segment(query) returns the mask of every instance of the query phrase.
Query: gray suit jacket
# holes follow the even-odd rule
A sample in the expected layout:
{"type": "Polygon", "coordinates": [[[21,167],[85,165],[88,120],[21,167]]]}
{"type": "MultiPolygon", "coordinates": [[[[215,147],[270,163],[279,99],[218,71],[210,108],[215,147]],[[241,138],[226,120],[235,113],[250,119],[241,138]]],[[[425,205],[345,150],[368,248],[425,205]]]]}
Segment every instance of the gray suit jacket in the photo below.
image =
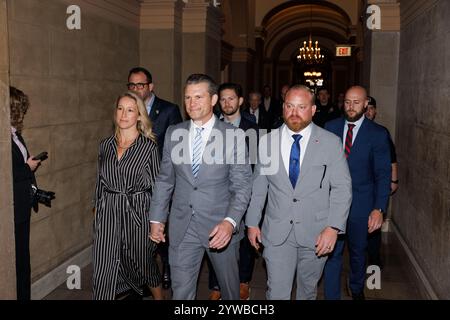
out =
{"type": "Polygon", "coordinates": [[[226,217],[232,218],[237,224],[237,231],[232,238],[231,243],[238,241],[243,237],[243,228],[239,228],[250,199],[251,189],[251,168],[247,160],[242,164],[235,164],[232,158],[243,159],[248,158],[245,142],[245,132],[221,121],[216,118],[213,130],[205,148],[203,159],[205,159],[206,150],[213,145],[217,138],[214,133],[220,133],[224,138],[226,129],[242,134],[236,143],[235,139],[230,145],[225,143],[213,154],[213,158],[217,163],[212,164],[201,163],[197,178],[194,178],[192,171],[188,132],[191,124],[191,120],[169,127],[166,133],[162,161],[159,174],[156,181],[148,220],[162,222],[169,220],[170,245],[177,246],[182,240],[193,215],[195,215],[196,227],[199,232],[199,237],[203,245],[207,248],[209,240],[209,235],[213,228],[226,217]],[[179,133],[184,133],[185,139],[179,139],[179,133]],[[180,157],[185,159],[182,163],[177,163],[180,157]],[[172,202],[169,216],[169,205],[172,198],[172,202]]]}
{"type": "MultiPolygon", "coordinates": [[[[314,249],[318,235],[327,226],[335,227],[344,232],[352,198],[351,179],[346,159],[343,152],[342,143],[339,138],[312,123],[312,129],[310,138],[300,170],[300,175],[294,190],[283,163],[280,150],[275,151],[274,159],[279,161],[275,174],[269,175],[260,174],[268,166],[263,164],[259,161],[255,168],[252,196],[246,217],[246,226],[257,226],[260,222],[267,194],[268,194],[268,201],[261,232],[263,245],[269,245],[276,246],[282,244],[287,238],[292,227],[294,227],[297,240],[300,245],[314,249]]],[[[274,130],[262,138],[259,145],[260,155],[268,154],[268,144],[265,140],[277,139],[279,148],[281,144],[281,134],[285,124],[280,129],[274,130]]]]}

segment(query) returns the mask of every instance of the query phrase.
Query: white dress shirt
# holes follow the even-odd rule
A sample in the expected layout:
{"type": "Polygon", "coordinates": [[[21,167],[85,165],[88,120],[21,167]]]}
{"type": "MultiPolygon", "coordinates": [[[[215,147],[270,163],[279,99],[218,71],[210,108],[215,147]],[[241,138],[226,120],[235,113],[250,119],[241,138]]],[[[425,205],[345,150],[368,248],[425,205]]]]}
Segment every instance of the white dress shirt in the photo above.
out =
{"type": "Polygon", "coordinates": [[[24,163],[28,162],[27,161],[27,150],[26,148],[19,139],[16,133],[17,132],[16,128],[15,128],[11,126],[11,131],[12,137],[14,142],[20,150],[22,155],[24,159],[24,163]]]}
{"type": "Polygon", "coordinates": [[[285,125],[282,131],[281,144],[281,153],[284,166],[286,171],[289,177],[289,165],[291,149],[294,142],[292,135],[299,134],[303,137],[300,140],[300,173],[301,171],[301,167],[304,157],[306,150],[311,134],[312,125],[311,122],[308,126],[299,132],[294,132],[285,125]]]}
{"type": "Polygon", "coordinates": [[[268,111],[269,111],[270,106],[271,102],[271,97],[267,98],[264,98],[264,106],[267,112],[268,111]]]}
{"type": "Polygon", "coordinates": [[[151,110],[153,106],[155,98],[155,96],[152,92],[150,99],[147,101],[146,106],[147,112],[150,117],[151,110]]]}
{"type": "Polygon", "coordinates": [[[360,119],[355,122],[347,122],[349,121],[345,120],[344,130],[342,140],[343,144],[343,148],[345,151],[345,142],[348,129],[348,124],[354,124],[355,126],[352,131],[353,134],[352,139],[352,145],[353,145],[356,138],[358,132],[365,118],[365,115],[363,115],[360,119]]]}

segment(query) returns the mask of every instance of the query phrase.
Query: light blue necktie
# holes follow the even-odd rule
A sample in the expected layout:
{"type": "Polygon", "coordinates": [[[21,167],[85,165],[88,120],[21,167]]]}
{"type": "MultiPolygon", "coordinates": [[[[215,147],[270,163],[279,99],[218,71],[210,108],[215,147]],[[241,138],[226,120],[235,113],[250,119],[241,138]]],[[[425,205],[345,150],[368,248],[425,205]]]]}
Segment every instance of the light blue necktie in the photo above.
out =
{"type": "Polygon", "coordinates": [[[205,128],[194,128],[196,129],[196,133],[194,139],[193,145],[192,160],[192,172],[195,178],[196,177],[197,177],[199,171],[201,159],[202,151],[202,132],[205,128]]]}
{"type": "Polygon", "coordinates": [[[295,189],[296,184],[299,176],[300,170],[300,146],[299,142],[302,137],[300,134],[295,134],[291,136],[294,140],[294,141],[291,148],[289,164],[289,178],[294,189],[295,189]]]}

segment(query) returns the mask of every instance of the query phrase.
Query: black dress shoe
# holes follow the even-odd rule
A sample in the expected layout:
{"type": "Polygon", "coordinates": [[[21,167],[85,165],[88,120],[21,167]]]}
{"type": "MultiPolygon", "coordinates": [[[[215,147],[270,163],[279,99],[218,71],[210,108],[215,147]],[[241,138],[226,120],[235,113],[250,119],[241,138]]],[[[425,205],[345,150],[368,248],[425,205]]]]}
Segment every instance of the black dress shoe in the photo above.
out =
{"type": "Polygon", "coordinates": [[[170,270],[169,265],[164,265],[163,267],[162,284],[163,289],[169,289],[171,286],[171,281],[170,270]]]}
{"type": "Polygon", "coordinates": [[[355,300],[365,300],[365,297],[363,292],[355,294],[352,294],[352,299],[355,300]]]}

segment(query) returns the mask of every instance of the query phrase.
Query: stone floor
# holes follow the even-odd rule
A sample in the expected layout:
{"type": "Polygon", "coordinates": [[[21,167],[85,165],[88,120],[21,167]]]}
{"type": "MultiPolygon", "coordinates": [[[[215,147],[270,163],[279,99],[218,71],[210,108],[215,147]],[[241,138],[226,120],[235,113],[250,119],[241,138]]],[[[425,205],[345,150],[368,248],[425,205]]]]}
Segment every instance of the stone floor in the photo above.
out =
{"type": "MultiPolygon", "coordinates": [[[[426,298],[420,290],[421,286],[403,249],[398,239],[394,233],[390,232],[383,233],[382,256],[384,267],[381,273],[381,288],[370,290],[366,288],[365,293],[367,299],[382,300],[421,300],[426,298]]],[[[91,286],[92,266],[90,265],[82,270],[81,286],[81,290],[68,290],[65,283],[44,298],[50,300],[84,300],[91,299],[91,286]]],[[[256,262],[251,288],[250,300],[264,300],[266,287],[266,273],[263,258],[259,257],[256,262]]],[[[204,300],[208,298],[209,294],[208,285],[208,269],[204,261],[198,283],[198,299],[204,300]]],[[[349,292],[346,285],[347,281],[348,267],[345,263],[342,277],[343,291],[343,300],[350,300],[349,292]]],[[[323,299],[323,288],[319,282],[318,295],[318,299],[323,299]]],[[[170,290],[166,290],[165,295],[169,300],[171,294],[170,290]]],[[[347,257],[344,261],[348,261],[347,257]]]]}

